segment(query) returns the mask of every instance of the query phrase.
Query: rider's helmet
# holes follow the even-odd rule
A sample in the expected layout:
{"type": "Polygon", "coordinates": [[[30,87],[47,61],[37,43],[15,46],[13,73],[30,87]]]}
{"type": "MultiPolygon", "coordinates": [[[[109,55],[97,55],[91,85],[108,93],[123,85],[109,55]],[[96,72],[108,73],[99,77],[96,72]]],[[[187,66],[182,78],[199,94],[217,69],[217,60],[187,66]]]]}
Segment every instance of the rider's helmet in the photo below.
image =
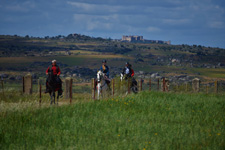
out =
{"type": "Polygon", "coordinates": [[[52,60],[52,63],[56,63],[56,60],[52,60]]]}
{"type": "Polygon", "coordinates": [[[126,62],[125,65],[128,66],[130,65],[129,62],[126,62]]]}
{"type": "Polygon", "coordinates": [[[102,63],[106,63],[107,61],[106,60],[102,60],[102,63]]]}

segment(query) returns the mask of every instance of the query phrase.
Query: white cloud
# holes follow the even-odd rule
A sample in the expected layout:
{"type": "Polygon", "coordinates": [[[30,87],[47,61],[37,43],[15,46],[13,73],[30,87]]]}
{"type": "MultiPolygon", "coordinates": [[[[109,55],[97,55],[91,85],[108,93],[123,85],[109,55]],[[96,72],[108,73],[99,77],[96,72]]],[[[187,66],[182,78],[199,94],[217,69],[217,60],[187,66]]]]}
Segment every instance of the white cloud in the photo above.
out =
{"type": "Polygon", "coordinates": [[[98,5],[94,4],[82,3],[78,2],[74,2],[68,1],[67,4],[80,8],[82,8],[84,10],[88,11],[94,8],[94,7],[98,7],[96,6],[98,5]]]}
{"type": "Polygon", "coordinates": [[[124,7],[117,5],[115,5],[111,6],[113,5],[101,4],[95,4],[87,3],[75,2],[67,1],[67,5],[68,4],[75,7],[79,11],[87,13],[94,13],[98,12],[105,13],[115,13],[123,9],[124,7]]]}
{"type": "Polygon", "coordinates": [[[149,26],[146,30],[149,32],[157,32],[161,31],[161,29],[157,27],[155,27],[149,26]]]}
{"type": "Polygon", "coordinates": [[[210,28],[221,29],[225,27],[224,24],[225,26],[224,22],[220,21],[216,21],[212,22],[209,22],[208,25],[210,28]]]}
{"type": "Polygon", "coordinates": [[[7,11],[16,12],[27,12],[34,9],[36,5],[35,4],[34,2],[30,1],[24,1],[26,2],[21,2],[9,5],[7,5],[4,7],[7,11]]]}
{"type": "Polygon", "coordinates": [[[12,6],[8,6],[4,8],[9,11],[23,12],[27,12],[30,10],[27,8],[23,7],[20,5],[14,5],[12,6]]]}
{"type": "Polygon", "coordinates": [[[94,30],[111,30],[113,27],[113,22],[115,22],[118,18],[119,17],[115,14],[116,15],[104,15],[100,16],[96,15],[77,14],[74,14],[74,20],[76,25],[84,29],[89,31],[94,30]]]}
{"type": "Polygon", "coordinates": [[[162,22],[168,25],[179,25],[186,24],[191,22],[191,20],[187,19],[163,19],[162,22]]]}

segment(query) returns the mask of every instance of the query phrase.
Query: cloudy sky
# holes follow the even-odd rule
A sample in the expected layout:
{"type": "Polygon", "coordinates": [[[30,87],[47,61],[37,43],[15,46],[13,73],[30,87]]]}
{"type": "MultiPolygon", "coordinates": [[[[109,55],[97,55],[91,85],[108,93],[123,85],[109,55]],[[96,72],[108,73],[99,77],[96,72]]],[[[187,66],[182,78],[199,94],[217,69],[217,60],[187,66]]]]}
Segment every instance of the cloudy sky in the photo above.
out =
{"type": "Polygon", "coordinates": [[[173,44],[187,44],[191,45],[195,44],[200,45],[225,48],[225,0],[0,0],[0,34],[9,35],[13,35],[15,34],[23,36],[27,35],[34,36],[46,36],[67,35],[71,33],[77,33],[97,37],[118,39],[122,37],[122,35],[143,35],[145,39],[158,40],[171,40],[173,44]]]}

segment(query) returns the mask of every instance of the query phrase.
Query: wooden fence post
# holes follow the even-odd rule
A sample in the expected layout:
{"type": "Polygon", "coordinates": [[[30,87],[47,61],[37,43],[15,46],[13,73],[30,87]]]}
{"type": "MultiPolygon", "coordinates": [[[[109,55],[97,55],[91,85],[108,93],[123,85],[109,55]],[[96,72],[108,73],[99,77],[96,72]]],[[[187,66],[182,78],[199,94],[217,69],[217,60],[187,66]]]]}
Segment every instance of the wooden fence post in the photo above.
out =
{"type": "Polygon", "coordinates": [[[115,83],[115,79],[112,79],[112,94],[114,97],[114,89],[115,83]]]}
{"type": "Polygon", "coordinates": [[[138,85],[139,87],[139,91],[142,91],[142,79],[139,79],[138,85]]]}
{"type": "Polygon", "coordinates": [[[206,92],[208,95],[208,84],[206,84],[206,92]]]}
{"type": "Polygon", "coordinates": [[[39,98],[39,104],[41,105],[42,98],[41,100],[42,96],[41,94],[42,90],[42,81],[39,77],[38,82],[38,91],[40,100],[39,98]]]}
{"type": "Polygon", "coordinates": [[[169,92],[169,79],[167,77],[165,80],[165,87],[167,92],[169,92]]]}
{"type": "Polygon", "coordinates": [[[217,79],[214,83],[215,91],[215,93],[218,93],[218,83],[217,79]]]}
{"type": "Polygon", "coordinates": [[[159,79],[158,77],[157,84],[157,88],[159,92],[159,79]]]}
{"type": "Polygon", "coordinates": [[[165,92],[165,77],[163,77],[163,88],[162,86],[163,90],[162,88],[163,92],[165,92]]]}
{"type": "Polygon", "coordinates": [[[186,92],[188,92],[188,82],[186,82],[186,92]]]}
{"type": "Polygon", "coordinates": [[[72,82],[73,82],[71,78],[70,85],[70,105],[72,102],[72,82]]]}
{"type": "Polygon", "coordinates": [[[127,85],[128,90],[128,94],[130,94],[130,88],[131,86],[130,82],[131,82],[130,78],[126,81],[128,82],[127,85]]]}
{"type": "Polygon", "coordinates": [[[149,79],[149,91],[151,91],[151,79],[149,79]]]}
{"type": "Polygon", "coordinates": [[[92,93],[92,99],[95,100],[95,93],[96,89],[95,84],[95,78],[92,78],[91,82],[92,81],[91,87],[92,93]]]}
{"type": "Polygon", "coordinates": [[[200,79],[196,78],[195,77],[192,81],[192,87],[194,92],[199,92],[200,90],[200,79]]]}
{"type": "Polygon", "coordinates": [[[42,96],[41,93],[42,89],[42,85],[40,83],[40,87],[39,91],[40,97],[39,103],[41,106],[41,104],[42,98],[41,100],[42,96]]]}
{"type": "Polygon", "coordinates": [[[4,83],[3,79],[1,81],[2,89],[3,97],[4,95],[4,83]]]}
{"type": "Polygon", "coordinates": [[[70,99],[68,98],[72,99],[72,85],[73,79],[69,77],[68,76],[65,80],[65,99],[70,99]]]}
{"type": "Polygon", "coordinates": [[[25,91],[24,82],[24,75],[22,81],[23,90],[22,88],[22,93],[26,92],[25,91]]]}
{"type": "Polygon", "coordinates": [[[23,93],[28,94],[32,94],[32,78],[31,74],[27,74],[27,75],[23,77],[23,93]]]}

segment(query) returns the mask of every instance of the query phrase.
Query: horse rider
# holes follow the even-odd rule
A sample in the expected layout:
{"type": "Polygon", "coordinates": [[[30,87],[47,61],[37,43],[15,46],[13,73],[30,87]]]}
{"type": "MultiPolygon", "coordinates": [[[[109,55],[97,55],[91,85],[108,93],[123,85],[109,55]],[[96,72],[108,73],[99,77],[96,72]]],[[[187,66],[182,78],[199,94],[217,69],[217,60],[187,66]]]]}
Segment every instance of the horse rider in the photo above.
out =
{"type": "Polygon", "coordinates": [[[125,66],[122,72],[122,73],[125,77],[125,79],[130,78],[135,74],[133,73],[132,75],[132,71],[131,66],[129,62],[127,62],[126,61],[125,66]]]}
{"type": "Polygon", "coordinates": [[[108,86],[109,86],[110,82],[109,77],[109,67],[105,64],[107,64],[107,61],[106,60],[102,60],[102,66],[100,67],[100,71],[102,71],[105,75],[105,80],[108,86]]]}
{"type": "Polygon", "coordinates": [[[134,76],[134,69],[133,71],[132,66],[128,61],[127,63],[126,61],[125,66],[122,72],[122,74],[125,76],[125,80],[131,78],[132,80],[132,86],[137,85],[137,81],[135,80],[133,76],[134,76]]]}
{"type": "MultiPolygon", "coordinates": [[[[59,77],[59,76],[61,73],[60,69],[58,65],[56,65],[56,60],[52,60],[52,65],[49,66],[46,71],[46,75],[48,75],[48,73],[52,71],[55,77],[57,77],[57,84],[59,84],[59,96],[61,96],[63,91],[62,90],[62,82],[60,78],[59,77]]],[[[48,93],[49,91],[47,84],[47,79],[46,82],[46,89],[45,93],[48,93]]]]}

